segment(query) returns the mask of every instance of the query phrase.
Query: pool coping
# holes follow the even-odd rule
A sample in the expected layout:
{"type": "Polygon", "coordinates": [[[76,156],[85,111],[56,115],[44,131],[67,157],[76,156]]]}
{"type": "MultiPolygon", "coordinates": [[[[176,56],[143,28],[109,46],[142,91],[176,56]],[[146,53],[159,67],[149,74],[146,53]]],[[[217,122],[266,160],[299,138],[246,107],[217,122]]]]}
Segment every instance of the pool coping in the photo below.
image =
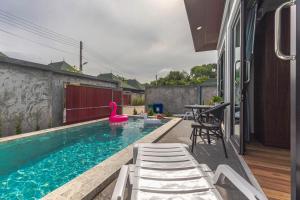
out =
{"type": "MultiPolygon", "coordinates": [[[[82,199],[87,200],[92,199],[116,178],[121,167],[123,165],[131,162],[133,154],[133,143],[117,153],[85,172],[43,197],[42,200],[64,200],[69,199],[78,200],[82,199]]],[[[182,119],[180,118],[170,118],[170,121],[135,142],[136,143],[152,143],[157,141],[178,124],[182,119]]],[[[105,120],[106,119],[97,120],[88,123],[92,123],[105,120]]],[[[81,123],[82,125],[86,123],[81,123]]],[[[63,127],[66,128],[66,126],[63,127]]]]}
{"type": "Polygon", "coordinates": [[[100,119],[89,121],[73,124],[69,125],[65,125],[57,127],[46,129],[41,130],[37,131],[30,132],[17,135],[14,135],[0,138],[0,143],[8,142],[16,140],[23,138],[32,137],[45,134],[51,132],[55,132],[55,131],[67,129],[76,127],[84,125],[91,124],[103,121],[108,120],[108,118],[104,118],[100,119]]]}

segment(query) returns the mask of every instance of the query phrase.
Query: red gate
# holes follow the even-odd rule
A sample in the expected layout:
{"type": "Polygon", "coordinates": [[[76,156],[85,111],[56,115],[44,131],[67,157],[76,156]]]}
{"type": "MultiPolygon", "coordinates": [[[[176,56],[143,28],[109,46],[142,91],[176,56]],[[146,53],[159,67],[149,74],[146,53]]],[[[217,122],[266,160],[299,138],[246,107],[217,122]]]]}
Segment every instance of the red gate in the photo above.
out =
{"type": "Polygon", "coordinates": [[[71,124],[86,121],[108,117],[110,114],[111,110],[108,105],[110,101],[115,101],[118,106],[118,113],[122,113],[122,91],[118,90],[114,90],[110,88],[100,88],[85,86],[67,85],[65,91],[65,110],[66,108],[65,124],[71,124]]]}

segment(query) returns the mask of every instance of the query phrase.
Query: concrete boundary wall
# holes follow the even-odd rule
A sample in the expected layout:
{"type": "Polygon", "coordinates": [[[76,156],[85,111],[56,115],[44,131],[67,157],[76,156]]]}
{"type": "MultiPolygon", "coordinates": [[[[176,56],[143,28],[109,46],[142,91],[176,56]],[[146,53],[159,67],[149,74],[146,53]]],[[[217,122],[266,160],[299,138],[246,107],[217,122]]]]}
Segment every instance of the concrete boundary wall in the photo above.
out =
{"type": "Polygon", "coordinates": [[[118,82],[101,79],[92,76],[50,69],[49,66],[10,58],[0,57],[0,132],[2,136],[12,135],[16,133],[16,129],[21,129],[22,133],[42,129],[59,126],[62,125],[63,119],[64,89],[64,84],[69,83],[83,84],[102,87],[115,88],[119,87],[118,82]]]}
{"type": "Polygon", "coordinates": [[[217,95],[217,85],[208,85],[210,86],[204,85],[205,86],[198,85],[193,86],[168,86],[150,87],[146,88],[145,95],[145,102],[146,106],[151,104],[158,103],[162,103],[164,107],[164,112],[169,112],[173,114],[182,114],[189,110],[184,108],[185,105],[196,104],[208,104],[211,97],[217,95]]]}

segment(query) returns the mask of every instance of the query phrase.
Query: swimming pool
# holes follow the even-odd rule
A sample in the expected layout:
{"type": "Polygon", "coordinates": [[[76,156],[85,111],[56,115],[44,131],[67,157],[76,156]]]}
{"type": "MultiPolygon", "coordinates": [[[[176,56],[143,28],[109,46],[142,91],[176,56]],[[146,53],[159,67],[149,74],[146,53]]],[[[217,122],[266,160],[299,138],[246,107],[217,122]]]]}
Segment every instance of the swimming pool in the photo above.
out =
{"type": "MultiPolygon", "coordinates": [[[[133,118],[129,118],[129,122],[124,125],[115,127],[109,125],[108,121],[104,121],[51,132],[44,134],[0,143],[0,199],[39,199],[47,194],[111,156],[161,126],[157,125],[145,126],[142,119],[133,118]]],[[[163,124],[168,122],[164,120],[163,124]]]]}

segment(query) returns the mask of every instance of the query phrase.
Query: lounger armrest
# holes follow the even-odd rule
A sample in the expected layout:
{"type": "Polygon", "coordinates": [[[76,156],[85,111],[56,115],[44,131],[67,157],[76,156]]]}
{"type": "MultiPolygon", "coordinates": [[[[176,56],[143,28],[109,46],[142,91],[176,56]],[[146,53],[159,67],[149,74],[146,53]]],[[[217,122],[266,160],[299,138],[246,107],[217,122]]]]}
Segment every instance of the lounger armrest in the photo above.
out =
{"type": "Polygon", "coordinates": [[[123,165],[121,169],[117,180],[116,185],[113,192],[111,200],[124,200],[125,198],[124,196],[129,173],[129,169],[128,165],[123,165]]]}
{"type": "Polygon", "coordinates": [[[225,178],[226,178],[232,182],[232,184],[236,186],[248,199],[253,200],[267,200],[266,196],[249,183],[242,177],[230,167],[227,165],[219,165],[217,169],[213,178],[213,184],[216,184],[221,177],[221,179],[223,183],[225,178]]]}

